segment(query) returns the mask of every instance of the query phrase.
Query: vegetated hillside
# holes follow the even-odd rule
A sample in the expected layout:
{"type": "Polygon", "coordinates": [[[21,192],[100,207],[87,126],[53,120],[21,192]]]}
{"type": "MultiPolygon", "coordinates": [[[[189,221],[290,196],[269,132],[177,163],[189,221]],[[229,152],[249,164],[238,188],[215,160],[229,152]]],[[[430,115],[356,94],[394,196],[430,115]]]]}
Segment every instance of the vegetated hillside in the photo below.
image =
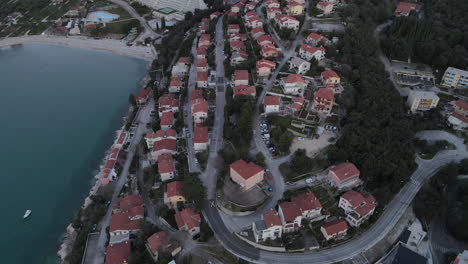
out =
{"type": "Polygon", "coordinates": [[[415,17],[398,18],[395,23],[391,26],[382,34],[381,41],[384,52],[392,59],[407,60],[410,56],[413,61],[422,62],[431,66],[443,73],[448,66],[451,66],[464,69],[468,67],[468,2],[465,0],[423,0],[425,19],[418,19],[415,17]]]}
{"type": "Polygon", "coordinates": [[[347,29],[339,47],[342,55],[342,62],[351,65],[353,70],[348,79],[354,88],[355,105],[350,108],[350,114],[343,122],[343,134],[336,144],[330,151],[330,158],[332,162],[340,162],[348,160],[356,164],[366,182],[366,187],[376,195],[380,202],[384,203],[393,197],[415,169],[414,154],[409,144],[415,132],[413,121],[406,114],[403,99],[392,85],[384,68],[377,55],[378,46],[372,35],[375,26],[388,18],[375,16],[375,9],[388,14],[384,1],[360,0],[349,6],[354,10],[359,10],[358,15],[353,11],[353,18],[347,29]],[[372,16],[375,20],[368,20],[372,16]]]}

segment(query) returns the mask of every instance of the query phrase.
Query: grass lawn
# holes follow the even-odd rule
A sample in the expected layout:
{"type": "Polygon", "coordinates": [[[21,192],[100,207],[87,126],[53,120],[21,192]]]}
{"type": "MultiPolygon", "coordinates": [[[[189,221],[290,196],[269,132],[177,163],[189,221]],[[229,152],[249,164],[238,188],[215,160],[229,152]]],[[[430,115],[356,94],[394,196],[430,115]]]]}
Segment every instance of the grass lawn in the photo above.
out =
{"type": "Polygon", "coordinates": [[[107,23],[107,27],[110,33],[121,34],[127,34],[132,27],[139,26],[140,24],[138,20],[136,19],[130,19],[132,20],[128,20],[119,22],[107,23]]]}
{"type": "Polygon", "coordinates": [[[118,20],[120,20],[127,19],[131,17],[129,13],[123,9],[119,7],[115,8],[107,10],[107,12],[114,14],[116,14],[120,16],[118,20]]]}

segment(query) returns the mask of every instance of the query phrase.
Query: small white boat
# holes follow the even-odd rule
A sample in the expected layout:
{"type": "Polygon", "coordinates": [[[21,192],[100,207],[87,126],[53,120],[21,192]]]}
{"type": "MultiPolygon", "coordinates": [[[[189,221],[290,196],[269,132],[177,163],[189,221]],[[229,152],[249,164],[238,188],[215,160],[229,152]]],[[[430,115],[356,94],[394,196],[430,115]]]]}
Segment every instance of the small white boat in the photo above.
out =
{"type": "Polygon", "coordinates": [[[28,209],[27,211],[26,209],[25,215],[24,213],[23,219],[25,219],[30,216],[30,215],[32,212],[32,211],[28,209]]]}

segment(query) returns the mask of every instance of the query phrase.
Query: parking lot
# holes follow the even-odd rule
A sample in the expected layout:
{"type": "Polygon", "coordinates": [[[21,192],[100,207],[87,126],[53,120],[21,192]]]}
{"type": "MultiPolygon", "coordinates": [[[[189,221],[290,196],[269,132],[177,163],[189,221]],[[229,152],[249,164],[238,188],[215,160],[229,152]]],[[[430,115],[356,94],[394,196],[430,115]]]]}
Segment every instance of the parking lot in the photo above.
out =
{"type": "Polygon", "coordinates": [[[263,140],[267,148],[272,155],[274,157],[278,156],[278,150],[274,143],[272,141],[270,133],[270,128],[267,120],[263,119],[261,119],[260,122],[260,130],[262,137],[263,140]]]}

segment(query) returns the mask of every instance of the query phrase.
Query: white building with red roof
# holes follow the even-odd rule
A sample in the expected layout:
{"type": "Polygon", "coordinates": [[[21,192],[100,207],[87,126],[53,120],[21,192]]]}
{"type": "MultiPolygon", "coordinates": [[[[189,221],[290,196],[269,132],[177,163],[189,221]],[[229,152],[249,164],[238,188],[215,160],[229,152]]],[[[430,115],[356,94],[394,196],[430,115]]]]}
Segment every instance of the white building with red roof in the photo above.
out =
{"type": "Polygon", "coordinates": [[[260,17],[256,16],[252,16],[246,19],[246,26],[250,28],[262,28],[263,26],[263,21],[260,17]]]}
{"type": "Polygon", "coordinates": [[[146,103],[149,99],[152,91],[152,89],[148,87],[146,87],[139,92],[135,98],[137,103],[137,105],[142,105],[146,103]]]}
{"type": "Polygon", "coordinates": [[[132,214],[128,212],[120,212],[118,213],[114,213],[111,217],[110,227],[109,229],[110,237],[109,244],[116,244],[124,242],[129,240],[130,235],[139,232],[140,228],[139,222],[144,217],[133,219],[131,219],[132,214]]]}
{"type": "Polygon", "coordinates": [[[259,45],[263,45],[268,44],[274,45],[274,41],[272,37],[269,35],[263,35],[259,36],[256,40],[259,45]]]}
{"type": "Polygon", "coordinates": [[[195,126],[194,129],[193,144],[194,142],[194,149],[196,152],[203,151],[207,150],[209,142],[208,132],[208,128],[203,126],[195,126]]]}
{"type": "Polygon", "coordinates": [[[172,127],[174,124],[174,120],[175,120],[173,112],[162,112],[160,119],[160,125],[161,129],[165,130],[168,129],[172,128],[172,127]]]}
{"type": "Polygon", "coordinates": [[[340,84],[340,77],[335,71],[331,70],[326,70],[322,72],[321,73],[321,79],[326,86],[334,86],[338,84],[340,84]]]}
{"type": "Polygon", "coordinates": [[[206,52],[207,54],[206,48],[197,48],[196,53],[196,55],[197,59],[201,59],[206,58],[206,52]]]}
{"type": "Polygon", "coordinates": [[[197,59],[196,66],[197,73],[198,72],[204,72],[208,71],[208,66],[207,59],[203,59],[205,58],[201,59],[197,59]]]}
{"type": "Polygon", "coordinates": [[[159,232],[155,233],[148,238],[146,242],[146,247],[147,249],[154,261],[158,261],[159,252],[167,252],[171,254],[173,256],[177,255],[181,250],[179,243],[170,239],[166,232],[162,231],[159,232]]]}
{"type": "Polygon", "coordinates": [[[242,3],[238,3],[233,5],[230,7],[230,12],[238,14],[236,13],[238,13],[242,10],[243,6],[243,4],[242,3]]]}
{"type": "Polygon", "coordinates": [[[307,41],[305,42],[314,46],[318,46],[319,43],[322,42],[326,45],[330,44],[330,40],[326,37],[316,33],[310,33],[307,37],[305,41],[307,41]]]}
{"type": "Polygon", "coordinates": [[[345,189],[352,188],[361,184],[362,182],[359,177],[360,176],[360,172],[354,164],[350,162],[346,162],[335,166],[330,167],[328,173],[328,179],[331,185],[338,188],[340,190],[345,189]]]}
{"type": "Polygon", "coordinates": [[[222,14],[219,12],[212,12],[214,13],[210,14],[210,20],[213,20],[219,18],[222,14]]]}
{"type": "Polygon", "coordinates": [[[105,260],[105,264],[128,264],[129,259],[131,254],[131,245],[130,241],[125,241],[121,243],[111,244],[109,244],[106,249],[105,260]]]}
{"type": "Polygon", "coordinates": [[[162,182],[167,181],[173,179],[175,176],[175,171],[174,162],[173,158],[171,154],[163,154],[159,156],[158,157],[157,161],[158,167],[158,171],[162,182]]]}
{"type": "Polygon", "coordinates": [[[468,102],[466,101],[461,100],[457,100],[454,107],[454,110],[450,116],[449,115],[448,122],[451,124],[456,128],[464,128],[468,127],[468,102]]]}
{"type": "Polygon", "coordinates": [[[234,86],[247,85],[249,84],[249,74],[248,70],[236,70],[234,73],[233,78],[234,86]]]}
{"type": "Polygon", "coordinates": [[[300,21],[295,18],[291,16],[283,14],[278,14],[274,19],[274,20],[278,26],[282,29],[290,29],[297,30],[299,29],[300,21]]]}
{"type": "Polygon", "coordinates": [[[365,221],[373,214],[377,205],[376,200],[373,196],[369,194],[365,195],[354,190],[350,190],[345,193],[341,195],[338,206],[344,210],[346,215],[346,221],[352,226],[357,227],[361,225],[365,221]]]}
{"type": "Polygon", "coordinates": [[[243,190],[249,190],[257,184],[264,180],[264,169],[252,162],[247,163],[242,159],[235,162],[230,165],[230,176],[232,180],[241,186],[243,190]]]}
{"type": "Polygon", "coordinates": [[[205,48],[205,49],[209,47],[211,45],[210,41],[211,43],[211,38],[210,34],[202,34],[199,39],[198,46],[200,48],[205,48]]]}
{"type": "Polygon", "coordinates": [[[320,217],[322,208],[321,204],[314,194],[310,192],[306,192],[291,198],[290,202],[286,201],[279,204],[278,209],[279,214],[283,225],[283,233],[287,233],[297,231],[301,225],[302,219],[312,219],[320,217]]]}
{"type": "Polygon", "coordinates": [[[333,90],[329,88],[321,88],[314,92],[314,96],[313,109],[318,112],[321,113],[328,115],[331,113],[335,102],[335,98],[333,90]]]}
{"type": "Polygon", "coordinates": [[[267,13],[267,19],[270,20],[275,19],[275,17],[281,14],[282,14],[282,12],[280,8],[272,7],[270,7],[266,9],[267,13]]]}
{"type": "Polygon", "coordinates": [[[395,11],[395,15],[398,16],[409,16],[412,11],[417,12],[419,12],[422,6],[420,4],[416,3],[403,2],[399,2],[395,11]]]}
{"type": "Polygon", "coordinates": [[[180,57],[176,64],[177,65],[174,65],[171,72],[172,74],[172,76],[184,76],[188,74],[191,62],[191,59],[188,57],[180,57]]]}
{"type": "Polygon", "coordinates": [[[176,222],[179,230],[183,231],[187,231],[193,237],[199,234],[200,232],[201,218],[200,214],[196,213],[193,208],[187,208],[180,211],[175,214],[175,216],[176,222]]]}
{"type": "Polygon", "coordinates": [[[254,2],[250,2],[246,4],[245,9],[246,10],[250,10],[248,11],[253,10],[254,10],[256,6],[256,3],[254,2]]]}
{"type": "Polygon", "coordinates": [[[279,53],[278,54],[278,50],[273,44],[269,43],[266,43],[268,44],[261,45],[261,53],[262,57],[266,59],[270,58],[274,58],[278,57],[279,53]]]}
{"type": "Polygon", "coordinates": [[[197,98],[199,99],[195,99],[191,104],[192,116],[195,123],[203,123],[208,117],[208,112],[209,108],[208,103],[204,98],[197,98]]]}
{"type": "Polygon", "coordinates": [[[253,28],[250,33],[252,36],[252,37],[256,39],[257,38],[261,36],[266,34],[264,30],[262,29],[264,28],[253,28]]]}
{"type": "Polygon", "coordinates": [[[308,61],[310,61],[313,59],[319,61],[325,58],[325,48],[321,47],[315,47],[309,44],[302,44],[299,49],[299,57],[308,61]]]}
{"type": "Polygon", "coordinates": [[[278,113],[280,110],[281,100],[279,96],[265,96],[264,99],[264,109],[266,114],[273,113],[278,113]]]}
{"type": "Polygon", "coordinates": [[[304,104],[305,100],[304,97],[300,96],[294,98],[292,103],[288,106],[289,110],[293,113],[295,113],[299,112],[302,108],[304,104]]]}
{"type": "Polygon", "coordinates": [[[241,85],[233,87],[233,95],[234,99],[235,97],[243,95],[244,96],[248,96],[255,97],[256,95],[256,88],[255,86],[245,85],[241,85]]]}
{"type": "Polygon", "coordinates": [[[117,135],[117,138],[115,142],[114,143],[114,147],[118,148],[122,148],[125,143],[126,143],[127,139],[128,136],[126,132],[120,131],[119,131],[117,135]]]}
{"type": "Polygon", "coordinates": [[[317,8],[322,11],[324,15],[328,15],[329,14],[333,11],[334,7],[334,3],[323,1],[321,1],[316,4],[316,6],[317,8]]]}
{"type": "Polygon", "coordinates": [[[267,8],[280,8],[280,2],[277,0],[267,0],[266,3],[267,8]]]}
{"type": "Polygon", "coordinates": [[[179,76],[175,76],[173,75],[170,80],[169,86],[168,89],[169,93],[179,93],[180,91],[183,87],[183,82],[181,77],[179,76]]]}
{"type": "Polygon", "coordinates": [[[263,59],[256,61],[256,72],[258,77],[264,78],[268,78],[270,75],[273,69],[275,69],[276,65],[276,63],[269,60],[263,59]]]}
{"type": "Polygon", "coordinates": [[[181,181],[175,181],[168,183],[166,186],[166,191],[164,194],[164,203],[170,207],[173,208],[177,208],[178,203],[185,203],[186,200],[184,195],[183,190],[184,183],[181,181]]]}
{"type": "Polygon", "coordinates": [[[231,52],[244,50],[246,49],[245,45],[243,41],[231,41],[230,43],[229,41],[231,52]]]}
{"type": "Polygon", "coordinates": [[[237,24],[229,24],[228,27],[227,32],[228,34],[235,33],[239,33],[240,31],[240,26],[237,24]]]}
{"type": "Polygon", "coordinates": [[[157,160],[160,155],[165,154],[169,154],[173,155],[177,154],[177,140],[170,138],[167,138],[157,141],[154,142],[151,154],[151,156],[153,160],[157,160]]]}
{"type": "Polygon", "coordinates": [[[149,150],[152,150],[154,143],[155,142],[167,138],[175,140],[177,139],[177,134],[175,130],[174,129],[162,130],[162,129],[155,132],[149,132],[145,135],[145,139],[147,146],[149,150]]]}
{"type": "Polygon", "coordinates": [[[281,238],[282,234],[282,229],[283,229],[281,220],[278,212],[274,210],[269,210],[262,213],[261,220],[255,221],[252,225],[252,229],[256,243],[261,242],[269,240],[269,239],[274,240],[278,238],[281,238]]]}
{"type": "Polygon", "coordinates": [[[283,89],[283,93],[287,94],[296,95],[300,95],[302,96],[307,85],[306,81],[305,80],[302,76],[295,74],[291,74],[286,77],[281,78],[281,84],[283,89]]]}
{"type": "Polygon", "coordinates": [[[321,226],[321,232],[326,240],[337,239],[343,238],[347,233],[348,229],[348,225],[345,220],[340,219],[328,222],[321,226]]]}
{"type": "Polygon", "coordinates": [[[160,96],[158,99],[158,114],[160,118],[162,118],[162,114],[166,112],[170,112],[175,113],[179,111],[179,99],[173,94],[167,94],[160,96]]]}
{"type": "Polygon", "coordinates": [[[133,220],[139,219],[143,218],[144,214],[144,208],[143,203],[144,205],[143,199],[138,195],[126,195],[119,198],[117,202],[117,203],[113,209],[113,213],[125,212],[130,213],[129,217],[133,220]]]}
{"type": "Polygon", "coordinates": [[[207,88],[208,86],[208,72],[204,71],[202,72],[197,72],[197,87],[200,88],[207,88]]]}
{"type": "Polygon", "coordinates": [[[236,65],[246,61],[247,60],[249,56],[247,52],[243,50],[237,50],[239,51],[234,51],[231,56],[230,61],[231,65],[236,65]]]}

